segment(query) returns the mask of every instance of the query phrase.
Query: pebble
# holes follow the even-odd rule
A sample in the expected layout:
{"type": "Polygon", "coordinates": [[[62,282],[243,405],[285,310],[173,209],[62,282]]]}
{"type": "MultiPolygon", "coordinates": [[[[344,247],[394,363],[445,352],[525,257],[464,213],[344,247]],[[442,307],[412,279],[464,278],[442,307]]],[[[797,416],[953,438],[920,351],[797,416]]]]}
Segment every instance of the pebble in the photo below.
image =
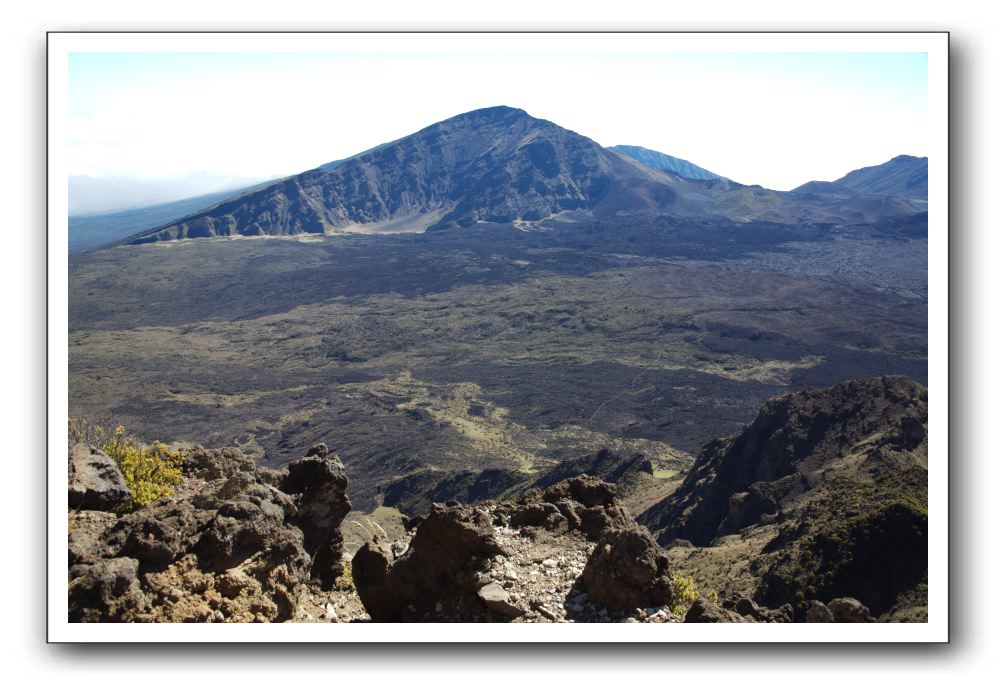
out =
{"type": "Polygon", "coordinates": [[[330,621],[334,622],[338,622],[338,617],[337,613],[333,604],[327,603],[325,606],[325,618],[330,621]]]}

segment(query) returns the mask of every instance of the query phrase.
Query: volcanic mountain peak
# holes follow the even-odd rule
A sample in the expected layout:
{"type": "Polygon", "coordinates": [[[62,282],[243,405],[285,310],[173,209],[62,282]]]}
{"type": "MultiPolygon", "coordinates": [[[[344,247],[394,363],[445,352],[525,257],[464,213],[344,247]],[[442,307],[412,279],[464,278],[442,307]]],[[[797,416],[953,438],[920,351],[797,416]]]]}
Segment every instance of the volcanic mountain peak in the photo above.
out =
{"type": "Polygon", "coordinates": [[[420,232],[432,227],[468,226],[479,222],[513,223],[540,220],[562,212],[654,208],[676,201],[664,175],[605,150],[592,140],[515,108],[500,106],[460,114],[338,164],[327,165],[237,197],[139,236],[132,243],[199,237],[238,235],[285,235],[347,231],[372,232],[420,232]]]}
{"type": "MultiPolygon", "coordinates": [[[[744,186],[722,178],[694,180],[682,175],[716,176],[689,163],[653,152],[655,163],[624,149],[607,149],[586,137],[507,105],[469,111],[426,127],[415,133],[345,159],[244,192],[208,208],[138,234],[128,243],[145,243],[198,237],[360,233],[421,232],[493,222],[519,226],[565,215],[572,220],[605,219],[636,214],[715,217],[742,222],[754,220],[799,223],[873,222],[883,217],[914,213],[924,209],[900,197],[869,199],[870,189],[853,185],[853,199],[827,199],[826,190],[778,193],[756,186],[744,186]]],[[[877,186],[895,180],[872,169],[868,179],[877,186]]],[[[834,191],[846,192],[844,177],[834,191]]]]}

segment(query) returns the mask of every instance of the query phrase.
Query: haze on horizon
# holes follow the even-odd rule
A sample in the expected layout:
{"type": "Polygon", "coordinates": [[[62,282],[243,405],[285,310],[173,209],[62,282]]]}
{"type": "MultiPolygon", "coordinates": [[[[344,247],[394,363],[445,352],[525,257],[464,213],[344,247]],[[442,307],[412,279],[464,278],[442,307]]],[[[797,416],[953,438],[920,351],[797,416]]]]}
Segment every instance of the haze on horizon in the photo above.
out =
{"type": "Polygon", "coordinates": [[[483,53],[468,54],[204,53],[71,53],[69,65],[69,118],[67,146],[71,214],[133,207],[245,186],[268,179],[298,173],[407,135],[433,123],[473,109],[507,104],[589,137],[603,145],[639,145],[684,159],[739,182],[786,190],[811,180],[834,180],[859,167],[879,164],[899,154],[927,155],[927,58],[921,53],[745,53],[571,54],[483,53]]]}

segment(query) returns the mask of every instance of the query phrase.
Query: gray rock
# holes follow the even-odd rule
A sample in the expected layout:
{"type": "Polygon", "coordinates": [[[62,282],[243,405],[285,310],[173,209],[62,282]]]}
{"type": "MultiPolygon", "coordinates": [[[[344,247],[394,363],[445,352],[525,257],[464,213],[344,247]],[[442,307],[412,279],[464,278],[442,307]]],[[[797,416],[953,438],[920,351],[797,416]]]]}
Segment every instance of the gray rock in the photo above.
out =
{"type": "Polygon", "coordinates": [[[490,583],[482,587],[478,592],[478,596],[485,604],[489,609],[499,614],[515,618],[524,615],[526,611],[511,603],[509,594],[500,586],[494,583],[490,583]]]}
{"type": "Polygon", "coordinates": [[[141,590],[138,577],[138,561],[131,558],[100,559],[94,563],[77,565],[69,568],[69,621],[77,622],[109,621],[113,622],[130,620],[136,613],[144,609],[147,600],[141,590]]]}
{"type": "Polygon", "coordinates": [[[834,617],[830,609],[824,603],[814,600],[807,611],[806,618],[806,623],[834,623],[834,617]]]}
{"type": "Polygon", "coordinates": [[[698,598],[691,606],[686,613],[684,623],[737,623],[754,622],[731,610],[716,605],[703,598],[698,598]]]}
{"type": "Polygon", "coordinates": [[[82,443],[77,443],[70,448],[68,466],[68,487],[69,507],[73,509],[82,509],[112,511],[131,500],[131,494],[117,465],[110,457],[98,449],[90,447],[82,443]]]}
{"type": "Polygon", "coordinates": [[[873,621],[870,615],[870,610],[860,602],[854,598],[846,597],[831,600],[827,606],[833,616],[835,623],[865,623],[873,621]]]}

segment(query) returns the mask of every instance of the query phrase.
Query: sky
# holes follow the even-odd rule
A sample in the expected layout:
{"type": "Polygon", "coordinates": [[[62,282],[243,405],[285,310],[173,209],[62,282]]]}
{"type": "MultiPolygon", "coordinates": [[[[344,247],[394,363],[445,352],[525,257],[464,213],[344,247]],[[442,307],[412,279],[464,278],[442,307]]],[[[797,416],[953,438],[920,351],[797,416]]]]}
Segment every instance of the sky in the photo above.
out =
{"type": "Polygon", "coordinates": [[[898,154],[927,155],[927,54],[918,53],[624,53],[497,51],[364,53],[355,51],[334,53],[75,52],[69,55],[69,103],[66,145],[70,179],[70,212],[75,214],[148,204],[240,187],[275,177],[295,174],[415,132],[435,122],[476,108],[507,104],[589,137],[602,145],[638,145],[679,157],[739,182],[786,190],[811,180],[834,180],[854,169],[884,162],[898,154]]]}

